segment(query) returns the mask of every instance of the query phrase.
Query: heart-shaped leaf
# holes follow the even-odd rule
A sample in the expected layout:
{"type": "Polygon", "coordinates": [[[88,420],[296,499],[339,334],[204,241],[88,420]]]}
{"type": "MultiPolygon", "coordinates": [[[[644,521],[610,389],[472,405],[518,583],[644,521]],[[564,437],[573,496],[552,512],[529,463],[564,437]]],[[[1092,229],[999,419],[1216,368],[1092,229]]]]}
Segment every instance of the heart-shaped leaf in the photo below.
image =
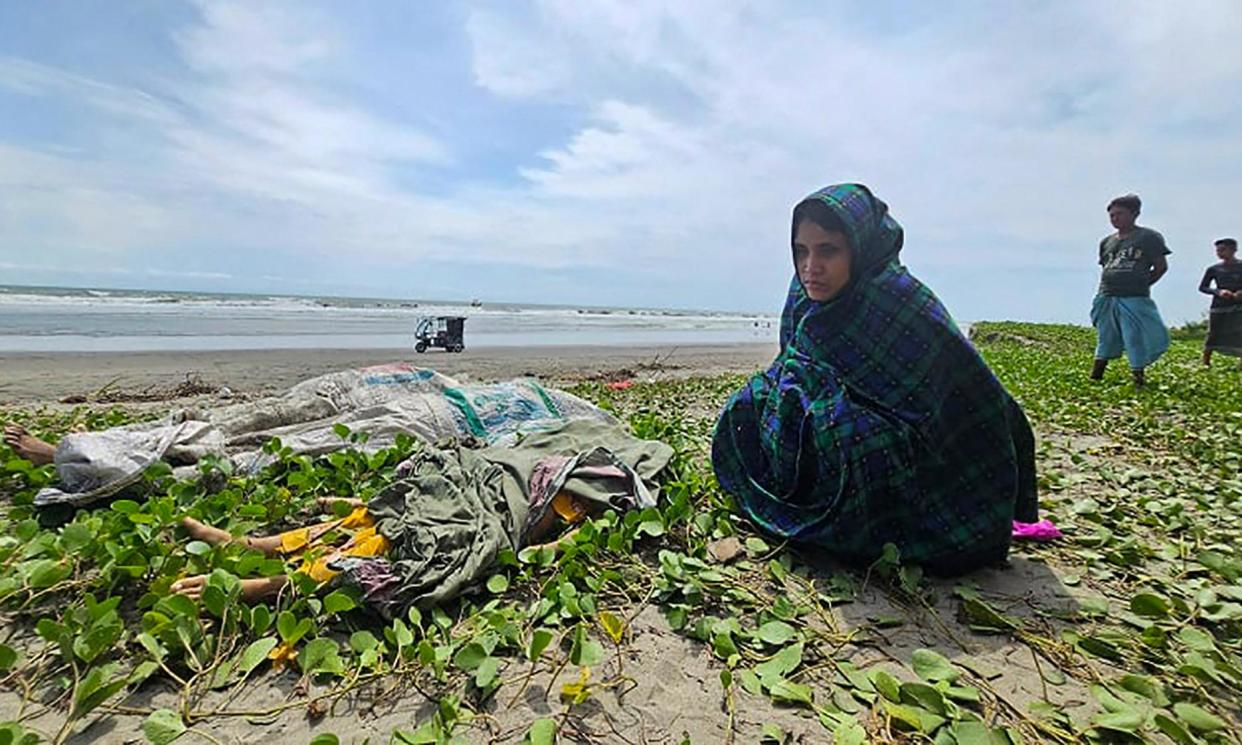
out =
{"type": "Polygon", "coordinates": [[[143,723],[142,728],[144,735],[154,745],[166,745],[175,740],[187,730],[179,715],[168,709],[160,709],[151,713],[143,723]]]}
{"type": "Polygon", "coordinates": [[[952,683],[960,677],[960,672],[942,655],[932,650],[926,649],[918,649],[913,653],[911,661],[915,673],[924,680],[931,682],[946,681],[952,683]]]}

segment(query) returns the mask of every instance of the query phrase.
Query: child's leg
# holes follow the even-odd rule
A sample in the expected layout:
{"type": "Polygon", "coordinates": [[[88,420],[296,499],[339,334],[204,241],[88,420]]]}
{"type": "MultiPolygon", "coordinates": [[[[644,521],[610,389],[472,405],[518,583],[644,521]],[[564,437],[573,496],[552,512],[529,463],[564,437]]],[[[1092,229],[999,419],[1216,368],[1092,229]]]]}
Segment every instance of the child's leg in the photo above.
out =
{"type": "MultiPolygon", "coordinates": [[[[255,602],[276,596],[285,586],[288,582],[288,575],[277,575],[273,577],[244,579],[240,581],[241,588],[240,599],[245,602],[255,602]]],[[[175,593],[184,595],[194,600],[200,599],[208,578],[208,575],[196,575],[177,581],[171,585],[170,590],[175,593]]]]}
{"type": "Polygon", "coordinates": [[[192,538],[203,541],[212,545],[220,545],[231,542],[236,542],[271,556],[276,555],[280,553],[281,544],[279,535],[274,536],[260,537],[247,536],[236,538],[226,531],[206,524],[193,518],[187,517],[182,520],[182,525],[192,538]]]}
{"type": "Polygon", "coordinates": [[[226,531],[206,524],[193,518],[187,517],[182,520],[182,525],[193,538],[214,545],[220,545],[230,542],[236,542],[271,556],[279,555],[312,543],[327,532],[339,526],[340,521],[332,521],[315,524],[276,535],[259,537],[255,536],[245,536],[236,538],[226,531]]]}
{"type": "Polygon", "coordinates": [[[1093,368],[1090,377],[1093,380],[1102,380],[1108,364],[1108,360],[1098,358],[1094,360],[1093,368]]]}

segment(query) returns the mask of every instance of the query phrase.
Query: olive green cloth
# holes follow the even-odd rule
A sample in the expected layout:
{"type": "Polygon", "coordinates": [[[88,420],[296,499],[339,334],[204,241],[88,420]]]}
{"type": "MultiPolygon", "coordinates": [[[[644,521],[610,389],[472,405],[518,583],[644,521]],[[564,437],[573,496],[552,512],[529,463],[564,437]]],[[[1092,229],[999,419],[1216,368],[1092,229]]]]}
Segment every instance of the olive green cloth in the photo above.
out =
{"type": "Polygon", "coordinates": [[[503,549],[520,550],[531,515],[530,478],[539,462],[551,457],[579,459],[606,451],[610,462],[628,473],[628,479],[572,471],[557,484],[577,497],[607,508],[620,509],[635,505],[644,493],[654,502],[653,478],[671,461],[672,449],[664,443],[640,440],[619,426],[591,420],[570,420],[558,428],[528,435],[514,445],[473,449],[456,442],[443,447],[424,446],[402,466],[407,475],[377,495],[367,505],[380,533],[393,543],[387,558],[398,581],[384,592],[383,604],[386,615],[402,607],[434,605],[456,596],[491,573],[496,558],[503,549]],[[627,481],[638,489],[626,489],[627,481]]]}

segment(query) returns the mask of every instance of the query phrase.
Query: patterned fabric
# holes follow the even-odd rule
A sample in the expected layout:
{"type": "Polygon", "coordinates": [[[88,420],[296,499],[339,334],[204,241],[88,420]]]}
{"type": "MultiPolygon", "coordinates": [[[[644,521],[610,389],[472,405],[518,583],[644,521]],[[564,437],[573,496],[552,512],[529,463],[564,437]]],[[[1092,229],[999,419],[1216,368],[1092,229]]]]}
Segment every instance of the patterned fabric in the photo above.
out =
{"type": "Polygon", "coordinates": [[[313,526],[300,528],[284,532],[279,535],[282,555],[302,552],[302,560],[297,571],[306,574],[318,582],[326,582],[336,576],[337,572],[329,566],[330,562],[342,556],[371,557],[386,555],[390,547],[388,540],[377,532],[374,521],[365,507],[358,507],[345,517],[313,526]],[[324,546],[321,540],[326,534],[337,529],[351,536],[338,550],[324,546]]]}
{"type": "Polygon", "coordinates": [[[1149,297],[1114,297],[1100,294],[1095,297],[1091,311],[1091,320],[1097,332],[1097,346],[1094,358],[1104,360],[1119,358],[1125,352],[1132,370],[1141,370],[1153,363],[1167,350],[1170,344],[1169,333],[1153,300],[1149,297]]]}
{"type": "Polygon", "coordinates": [[[897,261],[904,235],[884,204],[861,185],[837,185],[811,195],[832,208],[845,224],[853,253],[851,281],[836,298],[823,303],[810,300],[795,274],[781,320],[781,353],[769,369],[756,375],[728,401],[719,419],[713,442],[713,464],[718,480],[759,527],[780,538],[815,545],[844,560],[862,564],[876,560],[886,543],[896,544],[904,561],[918,562],[940,573],[959,573],[1005,557],[1010,541],[1012,520],[1036,521],[1034,440],[1024,414],[966,340],[936,297],[897,261]]]}
{"type": "Polygon", "coordinates": [[[474,436],[490,443],[499,441],[521,431],[536,431],[542,429],[553,429],[567,418],[547,391],[534,380],[521,379],[500,383],[445,387],[444,397],[454,408],[459,427],[474,436]]]}
{"type": "MultiPolygon", "coordinates": [[[[533,540],[532,535],[540,530],[550,509],[567,523],[575,524],[584,520],[592,510],[599,511],[610,509],[620,512],[656,506],[656,494],[645,485],[640,470],[647,458],[632,451],[613,452],[606,447],[593,447],[570,456],[550,455],[540,458],[533,468],[528,483],[529,510],[521,535],[521,542],[524,546],[533,540]]],[[[522,446],[530,447],[531,439],[523,440],[522,446]]],[[[661,453],[651,452],[659,460],[665,456],[661,453]]],[[[657,443],[660,451],[668,447],[657,443]]],[[[587,446],[591,440],[583,440],[582,445],[587,446]]]]}
{"type": "Polygon", "coordinates": [[[562,520],[571,525],[576,525],[586,520],[588,516],[587,509],[578,499],[568,492],[560,491],[554,497],[551,503],[551,507],[562,520]]]}
{"type": "Polygon", "coordinates": [[[378,534],[390,544],[384,556],[356,562],[357,557],[334,557],[326,568],[343,573],[337,581],[361,589],[364,602],[384,615],[400,615],[411,606],[432,607],[470,590],[493,573],[498,556],[546,538],[531,532],[539,514],[547,514],[557,493],[569,493],[579,504],[622,512],[629,507],[640,509],[656,505],[656,476],[668,465],[674,450],[664,443],[637,439],[621,425],[574,417],[561,423],[558,429],[527,433],[518,444],[469,447],[462,441],[446,441],[437,446],[418,441],[415,452],[395,470],[397,478],[368,501],[365,509],[378,534]],[[532,483],[539,489],[540,500],[531,491],[532,483]],[[540,479],[532,478],[542,463],[540,479]]]}

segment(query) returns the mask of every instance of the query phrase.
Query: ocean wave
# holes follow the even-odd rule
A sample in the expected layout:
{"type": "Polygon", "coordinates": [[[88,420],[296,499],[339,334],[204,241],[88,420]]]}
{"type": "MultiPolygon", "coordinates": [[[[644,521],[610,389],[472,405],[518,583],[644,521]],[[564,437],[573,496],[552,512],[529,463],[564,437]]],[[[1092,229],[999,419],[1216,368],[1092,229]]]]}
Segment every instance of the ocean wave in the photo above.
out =
{"type": "Polygon", "coordinates": [[[532,318],[563,318],[567,316],[616,318],[719,319],[732,322],[749,319],[764,319],[768,316],[715,311],[522,305],[505,303],[476,307],[466,303],[435,301],[333,298],[267,295],[243,296],[156,292],[68,289],[33,290],[29,288],[0,287],[0,309],[24,306],[60,306],[102,309],[147,308],[154,306],[179,306],[197,312],[208,309],[260,309],[277,312],[294,313],[386,314],[399,316],[460,315],[469,318],[495,318],[517,316],[532,318]]]}

